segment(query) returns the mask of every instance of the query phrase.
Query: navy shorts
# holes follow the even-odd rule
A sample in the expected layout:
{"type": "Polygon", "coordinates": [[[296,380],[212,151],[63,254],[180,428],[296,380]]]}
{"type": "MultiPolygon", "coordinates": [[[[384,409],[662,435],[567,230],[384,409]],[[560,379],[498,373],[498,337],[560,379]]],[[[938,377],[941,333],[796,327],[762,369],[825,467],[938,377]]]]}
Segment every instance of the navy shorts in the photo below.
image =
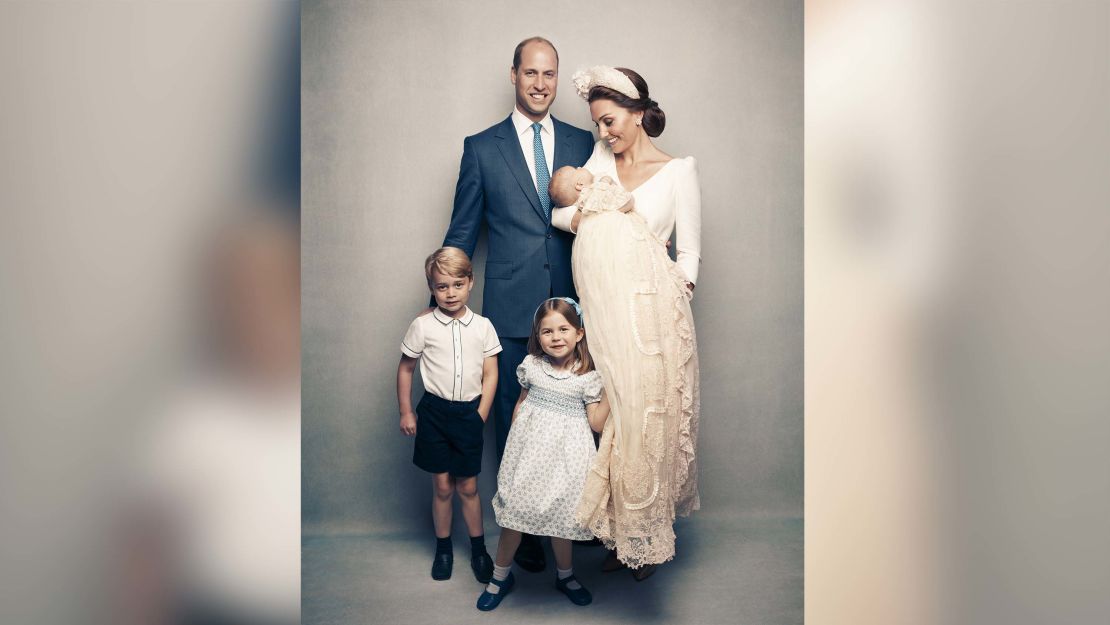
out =
{"type": "Polygon", "coordinates": [[[432,473],[447,473],[456,477],[471,477],[480,474],[482,458],[484,422],[477,410],[481,397],[463,402],[454,402],[426,392],[416,407],[417,421],[413,460],[415,466],[432,473]]]}

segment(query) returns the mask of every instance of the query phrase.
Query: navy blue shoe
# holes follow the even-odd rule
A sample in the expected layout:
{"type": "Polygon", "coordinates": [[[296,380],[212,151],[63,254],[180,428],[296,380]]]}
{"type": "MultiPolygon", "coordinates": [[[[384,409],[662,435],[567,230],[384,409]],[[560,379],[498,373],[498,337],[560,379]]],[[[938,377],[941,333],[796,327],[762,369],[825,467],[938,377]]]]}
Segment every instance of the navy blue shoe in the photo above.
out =
{"type": "Polygon", "coordinates": [[[515,583],[515,579],[511,571],[505,580],[501,581],[493,579],[489,582],[499,587],[498,594],[492,594],[484,589],[477,601],[476,608],[482,611],[490,611],[497,608],[506,595],[511,591],[515,583]]]}
{"type": "Polygon", "coordinates": [[[579,582],[579,589],[571,589],[566,586],[573,581],[578,581],[574,575],[572,575],[564,579],[556,579],[555,588],[565,594],[574,604],[582,606],[589,605],[592,601],[592,594],[579,582]]]}

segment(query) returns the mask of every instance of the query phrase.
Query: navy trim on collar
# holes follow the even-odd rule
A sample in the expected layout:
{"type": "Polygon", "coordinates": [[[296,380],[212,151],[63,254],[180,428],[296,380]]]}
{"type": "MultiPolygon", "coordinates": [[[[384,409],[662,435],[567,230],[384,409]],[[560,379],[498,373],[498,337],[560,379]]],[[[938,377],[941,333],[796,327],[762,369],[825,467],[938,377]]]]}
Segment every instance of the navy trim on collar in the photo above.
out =
{"type": "MultiPolygon", "coordinates": [[[[438,305],[432,313],[435,319],[443,325],[447,325],[455,320],[443,313],[438,305]]],[[[475,315],[472,310],[466,307],[466,311],[462,317],[458,319],[463,326],[469,326],[475,315]]]]}

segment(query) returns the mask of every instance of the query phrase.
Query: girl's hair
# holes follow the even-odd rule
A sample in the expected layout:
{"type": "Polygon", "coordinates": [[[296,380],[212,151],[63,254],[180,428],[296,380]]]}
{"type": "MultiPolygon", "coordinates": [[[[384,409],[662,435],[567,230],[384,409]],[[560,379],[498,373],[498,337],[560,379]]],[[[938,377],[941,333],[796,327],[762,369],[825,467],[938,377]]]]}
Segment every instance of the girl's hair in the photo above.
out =
{"type": "Polygon", "coordinates": [[[665,127],[666,120],[665,113],[659,108],[658,103],[650,98],[647,83],[637,72],[627,68],[617,67],[616,69],[628,77],[639,92],[640,98],[631,98],[620,92],[604,86],[595,86],[590,89],[587,100],[591,103],[600,99],[610,100],[619,106],[626,109],[643,112],[642,126],[646,134],[650,137],[657,137],[661,135],[665,127]]]}
{"type": "MultiPolygon", "coordinates": [[[[534,357],[539,358],[543,357],[544,353],[538,337],[540,325],[543,319],[553,312],[559,313],[577,330],[583,329],[583,322],[572,305],[561,298],[551,298],[542,303],[537,310],[534,317],[531,333],[528,342],[528,353],[534,357]]],[[[575,356],[578,362],[578,366],[573,372],[579,376],[594,370],[594,365],[590,356],[586,338],[584,334],[582,338],[575,347],[575,356]]]]}

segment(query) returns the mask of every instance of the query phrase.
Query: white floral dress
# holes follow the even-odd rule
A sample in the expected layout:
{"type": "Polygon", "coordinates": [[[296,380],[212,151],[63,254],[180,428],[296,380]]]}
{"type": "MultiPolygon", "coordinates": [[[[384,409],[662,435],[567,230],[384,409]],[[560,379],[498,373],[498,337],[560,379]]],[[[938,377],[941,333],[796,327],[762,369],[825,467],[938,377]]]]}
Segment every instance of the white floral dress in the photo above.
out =
{"type": "Polygon", "coordinates": [[[529,391],[520,407],[509,433],[498,474],[498,489],[491,502],[498,526],[537,535],[583,540],[592,538],[592,532],[575,522],[575,512],[580,500],[587,473],[594,460],[596,452],[585,409],[586,404],[600,401],[603,385],[600,374],[595,370],[581,375],[553,369],[547,359],[528,355],[516,371],[521,387],[529,391]]]}

